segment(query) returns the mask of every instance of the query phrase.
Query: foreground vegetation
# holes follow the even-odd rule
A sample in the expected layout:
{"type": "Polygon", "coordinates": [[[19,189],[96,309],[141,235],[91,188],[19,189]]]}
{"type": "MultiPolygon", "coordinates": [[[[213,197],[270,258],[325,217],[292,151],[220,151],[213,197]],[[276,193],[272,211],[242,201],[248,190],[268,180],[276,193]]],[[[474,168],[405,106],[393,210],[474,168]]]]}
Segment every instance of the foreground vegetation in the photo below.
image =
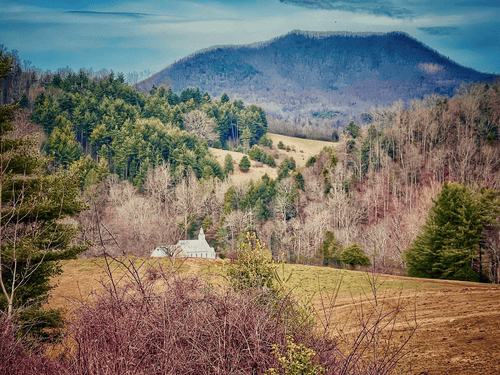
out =
{"type": "MultiPolygon", "coordinates": [[[[239,247],[237,259],[222,266],[208,263],[218,268],[219,273],[203,279],[196,275],[181,273],[174,267],[165,267],[165,262],[105,258],[89,269],[88,260],[68,261],[78,266],[80,272],[95,275],[99,266],[105,275],[100,292],[75,300],[64,339],[57,346],[36,344],[29,355],[14,340],[7,321],[2,319],[2,341],[13,346],[1,348],[2,364],[18,373],[78,374],[89,372],[113,374],[124,373],[164,373],[172,370],[205,374],[233,372],[259,374],[353,374],[390,373],[407,352],[404,348],[405,343],[394,345],[380,344],[379,339],[384,333],[384,327],[402,314],[401,309],[391,312],[379,310],[367,314],[359,324],[360,336],[350,345],[341,349],[327,325],[317,325],[315,307],[309,302],[297,302],[293,281],[285,280],[279,270],[280,266],[266,256],[266,249],[250,233],[239,247]],[[374,361],[372,353],[377,353],[380,357],[374,361]],[[58,353],[57,360],[49,354],[58,353]]],[[[336,286],[323,296],[337,294],[340,283],[337,278],[336,286]]],[[[408,325],[408,339],[416,328],[408,325]]]]}

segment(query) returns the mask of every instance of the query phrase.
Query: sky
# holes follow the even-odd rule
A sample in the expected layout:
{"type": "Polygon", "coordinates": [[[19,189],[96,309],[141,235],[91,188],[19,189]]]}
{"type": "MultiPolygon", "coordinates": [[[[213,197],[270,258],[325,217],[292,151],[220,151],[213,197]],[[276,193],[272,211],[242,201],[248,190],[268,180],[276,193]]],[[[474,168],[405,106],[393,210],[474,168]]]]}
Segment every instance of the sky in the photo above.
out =
{"type": "Polygon", "coordinates": [[[191,1],[129,0],[74,1],[70,0],[0,0],[0,43],[9,50],[17,50],[21,59],[30,61],[37,68],[54,71],[67,67],[75,71],[82,67],[96,71],[103,69],[126,73],[149,71],[155,73],[184,57],[202,49],[217,45],[239,45],[270,40],[294,30],[313,31],[385,32],[398,31],[405,32],[447,57],[464,66],[488,73],[500,74],[500,1],[486,0],[235,0],[195,0],[191,1]]]}

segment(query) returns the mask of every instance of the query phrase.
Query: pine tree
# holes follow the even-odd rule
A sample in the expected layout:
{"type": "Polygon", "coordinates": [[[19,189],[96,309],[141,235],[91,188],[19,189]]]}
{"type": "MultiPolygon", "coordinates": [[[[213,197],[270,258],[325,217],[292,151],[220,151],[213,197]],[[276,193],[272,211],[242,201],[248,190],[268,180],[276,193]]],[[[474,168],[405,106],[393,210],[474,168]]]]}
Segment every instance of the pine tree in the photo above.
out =
{"type": "Polygon", "coordinates": [[[12,129],[12,122],[3,118],[0,125],[0,309],[10,318],[15,318],[20,325],[26,322],[32,334],[43,335],[45,328],[58,326],[62,320],[58,311],[45,309],[41,309],[41,304],[47,301],[48,295],[53,286],[49,284],[50,278],[62,273],[57,260],[73,258],[88,247],[84,244],[74,244],[77,228],[71,224],[63,223],[62,219],[82,211],[85,207],[79,196],[79,178],[66,170],[52,175],[47,175],[47,160],[38,152],[38,138],[10,139],[5,137],[6,133],[12,129]]]}
{"type": "Polygon", "coordinates": [[[233,164],[234,162],[232,156],[229,154],[228,153],[225,157],[224,164],[224,168],[225,172],[227,175],[234,171],[234,167],[233,164]]]}
{"type": "Polygon", "coordinates": [[[479,281],[479,274],[473,267],[473,260],[478,252],[483,226],[481,220],[481,207],[470,191],[463,184],[445,182],[433,206],[425,224],[421,229],[421,233],[415,240],[405,254],[408,268],[408,275],[416,277],[452,279],[470,281],[479,281]]]}
{"type": "Polygon", "coordinates": [[[342,250],[342,247],[331,231],[325,231],[324,239],[322,244],[318,250],[318,255],[323,258],[323,265],[328,266],[340,266],[340,254],[342,250]]]}
{"type": "Polygon", "coordinates": [[[49,156],[54,157],[56,162],[62,166],[66,167],[84,155],[80,144],[76,142],[76,135],[72,128],[72,123],[62,116],[58,116],[56,119],[56,125],[50,136],[46,145],[45,150],[49,156]]]}
{"type": "Polygon", "coordinates": [[[223,93],[221,97],[221,103],[223,103],[223,104],[228,102],[230,101],[229,96],[225,93],[223,93]]]}
{"type": "Polygon", "coordinates": [[[251,166],[251,163],[247,156],[245,154],[241,160],[239,164],[239,167],[242,172],[248,172],[251,166]]]}

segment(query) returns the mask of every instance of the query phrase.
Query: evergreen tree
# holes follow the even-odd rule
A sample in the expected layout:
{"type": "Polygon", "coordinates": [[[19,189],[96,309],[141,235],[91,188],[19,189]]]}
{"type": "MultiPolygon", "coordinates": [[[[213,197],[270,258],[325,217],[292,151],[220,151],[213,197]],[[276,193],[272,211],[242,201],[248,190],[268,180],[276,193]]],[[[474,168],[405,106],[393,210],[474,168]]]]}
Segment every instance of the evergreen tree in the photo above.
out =
{"type": "Polygon", "coordinates": [[[245,153],[249,151],[251,139],[252,137],[252,133],[249,127],[244,127],[242,132],[241,135],[240,140],[243,147],[243,152],[245,153]]]}
{"type": "Polygon", "coordinates": [[[57,260],[73,258],[80,252],[85,250],[88,246],[74,243],[77,228],[71,224],[63,223],[62,219],[84,210],[84,204],[79,200],[78,178],[72,173],[65,171],[51,175],[47,175],[47,162],[38,151],[38,140],[33,138],[9,139],[4,137],[6,131],[12,129],[12,124],[4,120],[1,125],[0,138],[0,197],[0,308],[7,316],[16,318],[22,329],[24,322],[32,334],[43,335],[46,327],[57,327],[62,321],[58,311],[45,309],[41,309],[41,304],[47,301],[48,294],[53,287],[49,284],[50,278],[62,273],[57,260]]]}
{"type": "Polygon", "coordinates": [[[229,96],[225,93],[223,93],[221,97],[221,101],[220,99],[221,103],[225,104],[224,103],[230,102],[229,96]]]}
{"type": "Polygon", "coordinates": [[[247,156],[245,154],[239,164],[239,167],[242,172],[248,172],[251,166],[251,163],[247,156]]]}
{"type": "Polygon", "coordinates": [[[40,125],[44,129],[46,134],[50,135],[55,125],[55,120],[59,114],[60,110],[57,103],[53,99],[50,95],[46,96],[41,93],[36,101],[34,110],[31,117],[32,121],[40,125]]]}
{"type": "Polygon", "coordinates": [[[202,102],[200,103],[205,104],[210,104],[211,102],[211,98],[207,91],[206,90],[202,98],[202,102]]]}
{"type": "Polygon", "coordinates": [[[341,252],[340,257],[341,262],[355,268],[356,264],[363,267],[367,267],[371,265],[370,259],[366,256],[364,252],[361,248],[357,243],[353,243],[347,247],[341,252]]]}
{"type": "Polygon", "coordinates": [[[356,125],[353,121],[350,121],[345,130],[352,138],[356,139],[359,135],[360,127],[356,125]]]}
{"type": "Polygon", "coordinates": [[[294,179],[295,180],[297,185],[297,189],[301,189],[299,190],[305,191],[304,189],[305,181],[303,175],[299,172],[293,175],[294,179]]]}
{"type": "Polygon", "coordinates": [[[66,167],[84,155],[80,144],[76,142],[76,135],[72,128],[72,123],[63,117],[59,116],[56,119],[56,126],[52,132],[45,146],[45,150],[49,156],[54,157],[56,162],[62,166],[66,167]]]}
{"type": "Polygon", "coordinates": [[[20,108],[27,108],[29,105],[29,100],[25,93],[23,93],[22,97],[19,103],[20,108]]]}
{"type": "Polygon", "coordinates": [[[431,278],[439,278],[472,281],[479,281],[479,273],[473,268],[473,260],[478,252],[483,226],[480,205],[469,190],[463,184],[445,182],[420,233],[405,254],[409,276],[431,278]]]}
{"type": "Polygon", "coordinates": [[[225,157],[224,164],[224,169],[226,174],[229,174],[234,171],[234,165],[233,167],[234,162],[232,156],[229,154],[228,153],[225,157]]]}
{"type": "Polygon", "coordinates": [[[265,164],[269,165],[270,167],[274,167],[276,166],[274,158],[273,158],[271,154],[270,156],[269,153],[266,157],[265,162],[265,164]]]}
{"type": "Polygon", "coordinates": [[[324,239],[322,244],[318,250],[318,255],[323,258],[323,265],[328,266],[335,266],[340,267],[340,254],[342,250],[342,247],[331,231],[325,231],[324,239]]]}

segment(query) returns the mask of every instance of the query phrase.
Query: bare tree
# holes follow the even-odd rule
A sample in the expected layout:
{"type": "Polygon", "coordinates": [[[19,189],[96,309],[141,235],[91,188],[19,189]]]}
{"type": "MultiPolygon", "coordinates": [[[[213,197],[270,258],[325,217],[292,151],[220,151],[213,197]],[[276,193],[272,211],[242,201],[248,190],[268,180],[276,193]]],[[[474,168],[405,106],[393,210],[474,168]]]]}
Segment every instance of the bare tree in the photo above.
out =
{"type": "Polygon", "coordinates": [[[206,113],[199,110],[196,110],[183,114],[184,121],[184,125],[187,131],[191,132],[197,136],[204,138],[207,140],[209,146],[212,146],[214,142],[219,138],[218,134],[216,131],[216,125],[214,119],[208,116],[206,113]]]}
{"type": "Polygon", "coordinates": [[[288,178],[280,181],[277,185],[276,190],[276,194],[273,200],[273,208],[276,216],[283,220],[284,222],[295,214],[296,210],[296,201],[297,194],[294,180],[292,178],[288,178]]]}

